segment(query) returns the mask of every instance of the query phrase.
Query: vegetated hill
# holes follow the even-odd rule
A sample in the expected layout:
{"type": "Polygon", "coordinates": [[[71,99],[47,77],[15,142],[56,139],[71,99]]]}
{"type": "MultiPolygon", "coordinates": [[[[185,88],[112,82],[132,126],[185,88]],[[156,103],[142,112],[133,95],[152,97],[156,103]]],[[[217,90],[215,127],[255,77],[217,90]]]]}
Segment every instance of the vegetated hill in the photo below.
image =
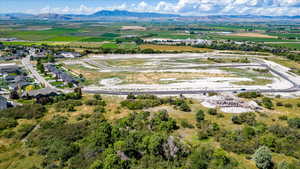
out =
{"type": "Polygon", "coordinates": [[[124,10],[112,10],[114,11],[107,10],[103,10],[88,16],[94,16],[98,17],[100,16],[117,17],[146,17],[144,18],[151,17],[180,17],[180,15],[170,14],[155,13],[151,12],[132,12],[124,10]]]}

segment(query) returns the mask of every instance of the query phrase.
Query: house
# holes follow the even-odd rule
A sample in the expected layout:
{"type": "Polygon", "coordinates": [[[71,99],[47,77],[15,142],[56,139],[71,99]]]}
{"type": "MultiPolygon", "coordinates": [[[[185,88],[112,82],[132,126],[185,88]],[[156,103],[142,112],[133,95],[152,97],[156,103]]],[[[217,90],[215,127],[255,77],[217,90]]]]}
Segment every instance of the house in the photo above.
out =
{"type": "Polygon", "coordinates": [[[0,110],[8,109],[7,108],[7,99],[5,97],[1,96],[0,97],[0,110]]]}
{"type": "Polygon", "coordinates": [[[63,52],[61,53],[60,54],[60,58],[62,56],[64,58],[72,58],[81,57],[81,54],[77,52],[63,52]]]}
{"type": "Polygon", "coordinates": [[[56,77],[60,79],[66,83],[78,84],[78,82],[71,76],[65,72],[56,68],[56,66],[52,64],[48,64],[47,66],[46,64],[46,69],[50,72],[54,74],[56,77]]]}
{"type": "Polygon", "coordinates": [[[18,73],[20,68],[15,64],[0,64],[0,74],[16,73],[18,73]]]}
{"type": "Polygon", "coordinates": [[[22,93],[21,97],[24,98],[37,98],[46,97],[55,96],[59,95],[59,91],[55,89],[51,88],[42,88],[44,89],[33,90],[28,92],[26,91],[22,93]]]}

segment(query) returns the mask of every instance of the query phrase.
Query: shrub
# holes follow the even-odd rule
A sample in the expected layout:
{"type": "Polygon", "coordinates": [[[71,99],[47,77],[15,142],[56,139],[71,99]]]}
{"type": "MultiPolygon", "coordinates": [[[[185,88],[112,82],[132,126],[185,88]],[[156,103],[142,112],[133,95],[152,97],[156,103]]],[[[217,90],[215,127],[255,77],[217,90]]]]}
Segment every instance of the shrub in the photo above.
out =
{"type": "Polygon", "coordinates": [[[253,160],[255,161],[257,168],[262,169],[271,169],[273,166],[272,160],[272,156],[270,150],[265,146],[260,147],[258,150],[257,150],[253,156],[253,160]]]}
{"type": "Polygon", "coordinates": [[[4,137],[7,138],[11,138],[15,136],[16,134],[17,133],[11,130],[5,130],[0,134],[4,137]]]}
{"type": "Polygon", "coordinates": [[[94,99],[98,100],[102,100],[102,99],[101,95],[97,94],[93,96],[94,98],[94,99]]]}
{"type": "Polygon", "coordinates": [[[255,125],[256,123],[256,117],[255,113],[251,112],[247,113],[242,113],[239,115],[234,115],[232,118],[232,122],[235,124],[241,124],[245,123],[249,125],[255,125]]]}
{"type": "Polygon", "coordinates": [[[238,97],[245,98],[255,98],[263,96],[260,94],[262,93],[254,92],[244,92],[239,94],[238,93],[238,97]]]}
{"type": "Polygon", "coordinates": [[[18,130],[17,137],[19,139],[21,139],[27,136],[32,130],[35,126],[36,125],[30,124],[24,124],[20,126],[18,130]]]}
{"type": "Polygon", "coordinates": [[[195,127],[186,120],[184,119],[180,121],[181,126],[184,128],[193,128],[195,127]]]}
{"type": "Polygon", "coordinates": [[[281,116],[279,116],[279,120],[287,120],[289,118],[285,115],[281,116]]]}
{"type": "Polygon", "coordinates": [[[294,128],[300,128],[300,118],[290,118],[289,120],[288,118],[288,123],[289,127],[294,128]]]}
{"type": "Polygon", "coordinates": [[[77,106],[81,106],[82,104],[82,102],[78,100],[66,100],[68,101],[63,101],[55,104],[56,110],[56,111],[60,112],[60,111],[64,112],[66,111],[71,112],[76,111],[75,108],[77,106]]]}
{"type": "Polygon", "coordinates": [[[273,109],[273,104],[271,99],[266,97],[265,96],[262,100],[262,103],[265,108],[269,109],[273,109]]]}
{"type": "Polygon", "coordinates": [[[196,120],[198,123],[204,120],[205,119],[205,115],[203,110],[198,110],[198,112],[196,114],[196,120]]]}
{"type": "Polygon", "coordinates": [[[277,102],[276,105],[279,106],[283,106],[283,103],[281,102],[277,102]]]}
{"type": "Polygon", "coordinates": [[[43,116],[46,111],[45,107],[41,105],[37,104],[29,104],[27,105],[19,106],[11,108],[10,108],[3,110],[0,111],[0,117],[10,118],[15,119],[23,119],[21,118],[28,119],[37,119],[43,116]]]}
{"type": "Polygon", "coordinates": [[[288,103],[287,103],[283,105],[287,108],[292,108],[294,106],[292,104],[288,103]]]}
{"type": "Polygon", "coordinates": [[[0,118],[0,130],[11,128],[15,127],[19,124],[18,123],[15,119],[7,118],[0,118]]]}
{"type": "Polygon", "coordinates": [[[209,136],[207,132],[206,131],[206,130],[201,129],[199,130],[198,131],[197,135],[199,140],[209,139],[208,138],[209,136]]]}
{"type": "Polygon", "coordinates": [[[217,115],[217,109],[208,109],[208,114],[213,115],[217,115]]]}
{"type": "Polygon", "coordinates": [[[94,110],[95,113],[105,113],[106,111],[104,107],[102,106],[96,106],[94,110]]]}

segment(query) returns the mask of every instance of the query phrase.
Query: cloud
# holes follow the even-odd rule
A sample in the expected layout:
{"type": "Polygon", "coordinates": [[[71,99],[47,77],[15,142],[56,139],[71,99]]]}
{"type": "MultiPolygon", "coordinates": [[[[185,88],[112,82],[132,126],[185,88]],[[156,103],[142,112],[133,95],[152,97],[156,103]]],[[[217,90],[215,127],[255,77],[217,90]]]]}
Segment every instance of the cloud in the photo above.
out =
{"type": "Polygon", "coordinates": [[[175,3],[171,3],[167,0],[163,0],[155,4],[149,4],[145,1],[141,1],[136,4],[134,3],[125,3],[118,5],[107,7],[89,7],[82,5],[77,8],[71,8],[67,6],[62,8],[52,8],[48,6],[40,10],[40,13],[73,13],[88,14],[96,12],[103,9],[114,10],[114,9],[144,12],[152,12],[171,13],[185,15],[239,15],[243,14],[262,15],[300,15],[300,0],[179,0],[175,3]]]}

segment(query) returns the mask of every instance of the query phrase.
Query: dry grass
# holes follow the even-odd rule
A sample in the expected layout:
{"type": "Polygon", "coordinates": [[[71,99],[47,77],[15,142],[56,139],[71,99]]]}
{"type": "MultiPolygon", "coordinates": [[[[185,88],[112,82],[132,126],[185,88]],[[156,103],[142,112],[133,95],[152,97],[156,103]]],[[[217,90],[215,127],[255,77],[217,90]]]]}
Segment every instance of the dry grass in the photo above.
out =
{"type": "Polygon", "coordinates": [[[144,45],[140,45],[139,47],[142,49],[151,49],[159,51],[170,51],[187,52],[212,52],[213,50],[205,48],[197,48],[189,46],[177,46],[161,45],[155,45],[148,44],[144,45]]]}
{"type": "Polygon", "coordinates": [[[258,33],[235,33],[233,34],[228,34],[231,36],[247,37],[251,37],[264,38],[278,38],[276,36],[272,36],[264,34],[258,33]]]}
{"type": "Polygon", "coordinates": [[[143,64],[147,61],[144,59],[130,59],[118,60],[120,59],[116,60],[115,59],[113,60],[106,60],[105,62],[112,66],[143,66],[143,64]]]}
{"type": "Polygon", "coordinates": [[[271,84],[273,81],[269,79],[254,78],[253,81],[246,81],[234,82],[231,84],[242,85],[246,85],[250,86],[257,85],[264,86],[268,84],[271,84]]]}

